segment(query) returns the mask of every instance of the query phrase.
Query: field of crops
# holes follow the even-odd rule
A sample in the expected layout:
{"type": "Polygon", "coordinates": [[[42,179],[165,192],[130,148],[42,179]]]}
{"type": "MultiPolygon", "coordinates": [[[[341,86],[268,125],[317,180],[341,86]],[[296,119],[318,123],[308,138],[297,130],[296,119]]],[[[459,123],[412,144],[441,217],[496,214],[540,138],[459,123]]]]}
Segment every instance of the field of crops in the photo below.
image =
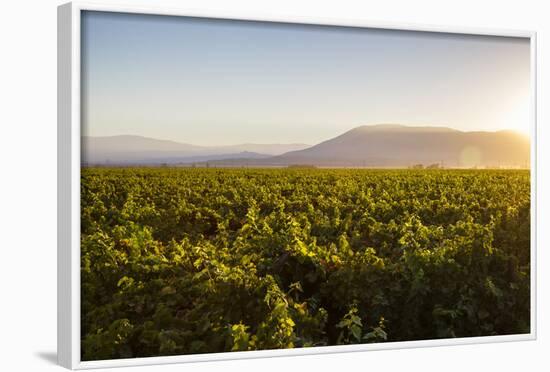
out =
{"type": "Polygon", "coordinates": [[[86,360],[395,341],[527,333],[530,326],[530,171],[478,170],[191,169],[83,168],[82,173],[81,224],[82,358],[86,360]]]}

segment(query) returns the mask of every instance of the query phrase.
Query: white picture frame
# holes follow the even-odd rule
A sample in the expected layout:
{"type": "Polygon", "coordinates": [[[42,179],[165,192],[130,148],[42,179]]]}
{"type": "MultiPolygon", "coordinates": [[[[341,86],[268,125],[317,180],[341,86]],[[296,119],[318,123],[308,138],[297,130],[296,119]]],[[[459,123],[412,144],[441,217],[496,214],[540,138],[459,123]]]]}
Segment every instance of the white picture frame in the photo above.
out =
{"type": "Polygon", "coordinates": [[[536,33],[532,31],[493,30],[400,24],[377,23],[369,21],[287,17],[275,17],[267,15],[219,12],[201,12],[169,8],[103,4],[87,2],[72,2],[58,7],[58,300],[58,363],[68,369],[83,369],[224,360],[365,351],[501,342],[532,340],[536,339],[536,237],[537,223],[536,219],[537,181],[536,168],[536,33]],[[80,361],[80,166],[81,116],[80,97],[80,23],[81,11],[94,11],[202,17],[212,18],[343,26],[449,33],[518,37],[529,38],[531,49],[531,97],[530,102],[531,124],[531,332],[527,334],[398,342],[370,344],[315,347],[311,348],[238,352],[92,361],[80,361]]]}

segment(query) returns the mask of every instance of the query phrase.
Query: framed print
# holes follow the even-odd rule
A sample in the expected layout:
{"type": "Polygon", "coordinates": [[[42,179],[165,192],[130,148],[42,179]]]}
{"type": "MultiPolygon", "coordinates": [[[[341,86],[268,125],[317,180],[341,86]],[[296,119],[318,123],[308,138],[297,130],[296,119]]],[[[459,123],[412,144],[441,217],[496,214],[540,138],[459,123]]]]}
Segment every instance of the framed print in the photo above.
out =
{"type": "Polygon", "coordinates": [[[374,350],[443,345],[528,340],[535,338],[536,175],[535,170],[535,32],[431,28],[320,19],[278,18],[254,15],[200,14],[178,10],[111,6],[77,2],[58,7],[58,352],[60,365],[74,369],[374,350]]]}

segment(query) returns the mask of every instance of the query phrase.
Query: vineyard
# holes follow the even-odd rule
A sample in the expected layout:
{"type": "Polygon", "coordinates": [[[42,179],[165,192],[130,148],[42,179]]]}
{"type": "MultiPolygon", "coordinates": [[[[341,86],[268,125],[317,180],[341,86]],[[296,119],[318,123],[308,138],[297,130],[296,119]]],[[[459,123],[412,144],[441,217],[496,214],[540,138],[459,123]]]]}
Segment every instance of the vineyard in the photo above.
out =
{"type": "Polygon", "coordinates": [[[81,187],[81,332],[82,360],[89,360],[365,343],[528,333],[530,328],[530,171],[512,170],[408,170],[318,169],[82,168],[81,187]]]}

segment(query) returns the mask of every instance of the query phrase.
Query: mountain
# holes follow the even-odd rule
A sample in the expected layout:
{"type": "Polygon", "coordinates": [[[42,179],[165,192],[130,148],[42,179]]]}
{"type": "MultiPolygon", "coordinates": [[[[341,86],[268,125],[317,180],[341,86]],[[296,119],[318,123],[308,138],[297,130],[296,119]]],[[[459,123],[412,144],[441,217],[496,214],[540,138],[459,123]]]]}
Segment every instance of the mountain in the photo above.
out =
{"type": "Polygon", "coordinates": [[[486,167],[524,167],[529,165],[530,146],[528,137],[512,131],[482,132],[465,132],[443,127],[417,127],[383,124],[384,125],[361,126],[304,150],[290,152],[267,159],[271,165],[286,165],[297,164],[323,166],[359,166],[382,167],[405,167],[417,164],[429,165],[437,163],[449,167],[471,167],[475,166],[486,167]]]}
{"type": "Polygon", "coordinates": [[[466,132],[444,127],[408,126],[389,124],[359,126],[331,139],[310,147],[304,144],[245,144],[229,146],[202,146],[135,136],[93,137],[82,137],[82,156],[83,164],[117,164],[121,165],[190,164],[217,166],[278,166],[307,165],[327,167],[407,167],[419,164],[426,166],[436,164],[451,168],[490,167],[529,167],[530,147],[529,138],[513,131],[482,132],[484,131],[466,132]]]}
{"type": "Polygon", "coordinates": [[[246,158],[259,159],[307,148],[310,145],[302,144],[245,144],[226,146],[200,146],[172,141],[155,139],[146,137],[130,135],[120,135],[116,136],[96,137],[83,137],[81,142],[82,152],[82,163],[87,164],[119,164],[123,165],[142,164],[155,164],[166,163],[170,164],[225,159],[246,158]]]}

